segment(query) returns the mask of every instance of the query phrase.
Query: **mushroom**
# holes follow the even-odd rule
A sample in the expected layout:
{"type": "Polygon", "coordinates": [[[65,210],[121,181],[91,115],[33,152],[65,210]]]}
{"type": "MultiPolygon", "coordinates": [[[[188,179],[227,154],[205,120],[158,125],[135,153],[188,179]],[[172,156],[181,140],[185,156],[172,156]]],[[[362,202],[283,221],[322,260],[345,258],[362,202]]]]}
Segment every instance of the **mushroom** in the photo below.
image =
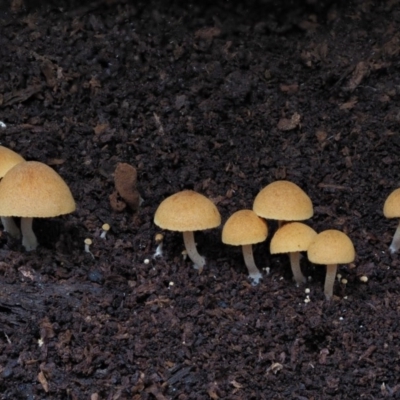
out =
{"type": "Polygon", "coordinates": [[[162,251],[163,245],[163,241],[164,237],[162,234],[158,233],[155,236],[155,241],[157,245],[156,251],[155,252],[153,256],[153,258],[162,257],[163,253],[163,249],[162,251]]]}
{"type": "Polygon", "coordinates": [[[313,206],[311,201],[307,194],[297,185],[289,181],[280,180],[272,183],[263,188],[257,195],[253,204],[253,211],[259,216],[266,219],[278,220],[279,226],[283,225],[283,221],[300,221],[308,219],[313,216],[313,206]]]}
{"type": "Polygon", "coordinates": [[[257,285],[262,276],[255,263],[253,253],[252,245],[266,240],[268,233],[268,228],[266,222],[260,218],[251,210],[240,210],[231,215],[224,225],[222,232],[222,242],[229,245],[242,246],[242,251],[245,263],[249,273],[249,277],[252,279],[254,284],[257,285]]]}
{"type": "MultiPolygon", "coordinates": [[[[25,162],[24,158],[17,153],[3,146],[0,146],[0,178],[3,178],[10,169],[16,165],[20,163],[25,162]]],[[[17,226],[13,218],[11,217],[6,217],[2,216],[1,221],[3,225],[5,231],[9,233],[12,237],[16,238],[20,238],[20,230],[17,226]]]]}
{"type": "Polygon", "coordinates": [[[312,263],[319,264],[326,264],[326,275],[324,288],[324,292],[327,300],[331,299],[333,295],[333,287],[336,275],[338,264],[346,264],[354,261],[355,255],[355,250],[352,242],[346,234],[340,231],[331,229],[324,231],[316,235],[310,245],[307,252],[308,258],[312,263]]]}
{"type": "Polygon", "coordinates": [[[214,203],[206,197],[192,190],[185,190],[174,194],[162,201],[155,213],[154,219],[154,223],[161,228],[164,229],[183,232],[183,237],[186,250],[196,269],[201,273],[205,264],[205,259],[198,253],[194,239],[194,231],[203,230],[214,228],[219,226],[221,222],[220,214],[214,203]]]}
{"type": "Polygon", "coordinates": [[[101,240],[102,239],[106,239],[108,231],[110,230],[110,225],[108,223],[104,223],[102,226],[102,231],[100,235],[101,240]]]}
{"type": "Polygon", "coordinates": [[[306,282],[306,279],[301,271],[300,264],[300,251],[306,251],[314,238],[317,234],[311,227],[299,222],[292,222],[284,225],[275,232],[270,244],[270,250],[271,254],[285,253],[289,253],[291,267],[295,281],[299,285],[306,282]]]}
{"type": "Polygon", "coordinates": [[[90,238],[86,238],[84,241],[84,249],[86,253],[90,254],[92,258],[95,258],[93,254],[90,250],[90,246],[91,246],[93,242],[92,241],[90,238]]]}
{"type": "Polygon", "coordinates": [[[18,164],[8,171],[0,183],[0,215],[8,217],[21,217],[22,244],[27,251],[36,249],[38,244],[37,239],[32,229],[32,224],[33,218],[40,217],[53,217],[72,212],[75,210],[75,203],[69,188],[60,176],[50,167],[42,163],[34,161],[29,161],[18,164]]]}
{"type": "MultiPolygon", "coordinates": [[[[386,200],[384,204],[383,213],[386,218],[400,218],[400,187],[391,193],[386,200]]],[[[392,254],[398,251],[400,247],[400,223],[399,223],[396,230],[391,243],[389,249],[392,254]]]]}

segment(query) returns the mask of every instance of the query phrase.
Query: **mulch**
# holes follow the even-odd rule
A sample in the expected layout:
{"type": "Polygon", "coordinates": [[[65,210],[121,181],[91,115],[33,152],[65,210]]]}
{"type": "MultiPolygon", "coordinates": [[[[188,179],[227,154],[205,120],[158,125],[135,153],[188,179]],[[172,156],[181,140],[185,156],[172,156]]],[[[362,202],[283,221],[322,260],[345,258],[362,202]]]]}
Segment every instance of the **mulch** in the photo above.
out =
{"type": "Polygon", "coordinates": [[[157,1],[137,2],[122,0],[41,2],[13,0],[0,7],[0,142],[28,159],[44,162],[54,168],[70,186],[77,204],[76,212],[62,217],[33,220],[40,247],[30,253],[3,231],[0,236],[0,399],[149,399],[233,399],[354,399],[399,398],[399,360],[400,260],[387,250],[398,221],[385,219],[382,210],[386,197],[399,185],[399,99],[400,5],[398,1],[313,2],[231,1],[197,2],[157,1]],[[332,301],[326,301],[323,292],[325,269],[302,258],[302,268],[309,281],[302,287],[294,285],[287,255],[269,255],[269,241],[278,225],[269,220],[269,240],[254,247],[255,259],[264,276],[256,287],[249,281],[240,248],[221,244],[221,228],[196,233],[197,247],[208,261],[201,276],[183,254],[182,234],[160,230],[152,221],[159,202],[184,188],[195,190],[215,201],[224,222],[236,210],[252,207],[254,198],[265,185],[279,179],[292,180],[306,191],[314,203],[314,217],[307,222],[316,230],[339,229],[351,238],[358,254],[354,263],[340,267],[332,301]],[[115,170],[121,162],[137,169],[136,193],[143,199],[137,210],[116,191],[115,170]],[[164,236],[161,256],[154,257],[159,232],[164,236]],[[104,222],[112,227],[104,239],[100,237],[104,222]],[[85,252],[84,239],[94,242],[85,252]]]}

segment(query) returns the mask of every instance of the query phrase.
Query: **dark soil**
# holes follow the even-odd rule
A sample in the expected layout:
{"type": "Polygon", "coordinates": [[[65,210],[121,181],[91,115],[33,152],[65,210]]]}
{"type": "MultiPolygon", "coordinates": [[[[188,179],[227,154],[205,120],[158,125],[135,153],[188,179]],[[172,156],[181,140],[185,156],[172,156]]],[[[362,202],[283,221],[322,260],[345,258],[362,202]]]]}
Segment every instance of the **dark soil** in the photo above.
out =
{"type": "MultiPolygon", "coordinates": [[[[3,232],[0,238],[0,399],[299,399],[371,399],[400,397],[400,295],[400,261],[387,250],[398,221],[384,219],[382,211],[384,200],[399,185],[400,5],[398,0],[329,2],[246,2],[217,0],[198,4],[150,0],[145,2],[109,1],[43,3],[11,1],[0,8],[0,120],[7,126],[0,129],[1,143],[27,158],[50,164],[69,184],[77,204],[76,213],[48,220],[35,220],[34,227],[41,244],[37,251],[25,252],[20,243],[3,232]],[[208,260],[201,276],[182,255],[182,234],[158,230],[152,219],[158,204],[166,197],[183,189],[194,189],[214,200],[224,221],[238,209],[249,208],[260,189],[276,179],[289,179],[302,187],[312,199],[316,214],[309,223],[318,231],[333,228],[346,232],[358,251],[355,263],[338,269],[347,284],[337,281],[332,302],[324,299],[323,288],[325,269],[302,260],[302,268],[311,281],[303,287],[295,287],[287,256],[270,256],[268,241],[255,247],[255,260],[264,272],[263,281],[254,288],[248,279],[240,248],[222,245],[220,228],[195,234],[199,250],[208,260]],[[144,200],[138,212],[131,211],[115,193],[114,170],[121,161],[137,168],[139,193],[144,200]],[[155,258],[157,232],[164,235],[163,256],[155,258]],[[112,225],[106,239],[100,238],[102,223],[112,225]],[[94,240],[89,253],[84,251],[85,237],[94,240]]],[[[269,222],[270,238],[277,225],[269,222]]]]}

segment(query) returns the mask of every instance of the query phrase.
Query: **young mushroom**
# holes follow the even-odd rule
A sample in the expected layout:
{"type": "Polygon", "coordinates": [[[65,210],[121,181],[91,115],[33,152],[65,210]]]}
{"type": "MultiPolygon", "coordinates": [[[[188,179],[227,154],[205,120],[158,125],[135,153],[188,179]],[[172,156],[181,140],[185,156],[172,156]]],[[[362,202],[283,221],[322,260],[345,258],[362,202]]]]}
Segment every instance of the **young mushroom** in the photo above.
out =
{"type": "Polygon", "coordinates": [[[313,216],[313,206],[311,200],[305,192],[298,186],[290,181],[282,180],[278,180],[264,187],[257,195],[253,204],[253,211],[260,217],[267,219],[278,220],[279,228],[283,223],[285,221],[300,221],[308,219],[313,216]]]}
{"type": "Polygon", "coordinates": [[[94,256],[90,250],[90,246],[91,246],[93,242],[92,241],[90,238],[86,238],[84,241],[84,248],[85,252],[89,254],[94,258],[94,256]]]}
{"type": "MultiPolygon", "coordinates": [[[[20,163],[25,162],[24,158],[17,153],[3,146],[0,146],[0,178],[3,178],[10,169],[16,165],[20,163]]],[[[9,233],[13,237],[19,239],[21,234],[20,231],[12,217],[1,216],[1,221],[5,231],[9,233]]]]}
{"type": "Polygon", "coordinates": [[[110,229],[110,225],[108,223],[104,223],[102,226],[102,231],[100,235],[101,240],[102,239],[106,239],[107,234],[110,229]]]}
{"type": "Polygon", "coordinates": [[[309,261],[315,264],[326,264],[326,275],[324,289],[324,293],[328,301],[333,297],[333,290],[338,264],[346,264],[354,261],[355,257],[355,250],[352,242],[346,234],[337,230],[326,230],[316,235],[309,246],[307,253],[309,261]]]}
{"type": "Polygon", "coordinates": [[[50,167],[42,163],[34,161],[29,161],[18,164],[8,171],[0,183],[0,215],[8,217],[21,217],[22,244],[27,251],[36,249],[38,244],[37,239],[32,229],[32,224],[33,218],[42,217],[40,218],[54,217],[75,211],[75,203],[69,188],[60,176],[50,167]]]}
{"type": "Polygon", "coordinates": [[[179,231],[183,233],[183,237],[186,250],[196,269],[201,273],[205,264],[205,259],[198,253],[194,239],[194,231],[210,229],[218,227],[221,222],[220,214],[217,208],[212,201],[197,192],[190,190],[185,190],[174,194],[162,201],[155,213],[154,219],[154,223],[161,228],[173,231],[179,231]]]}
{"type": "Polygon", "coordinates": [[[156,251],[155,252],[153,256],[153,258],[162,257],[163,253],[163,249],[162,251],[163,245],[163,240],[164,238],[162,234],[161,233],[157,233],[155,236],[155,242],[157,245],[156,251]]]}
{"type": "Polygon", "coordinates": [[[249,273],[249,276],[252,280],[254,285],[257,285],[262,276],[255,263],[253,253],[252,245],[266,240],[268,233],[267,223],[256,215],[252,210],[240,210],[231,215],[224,225],[222,232],[222,242],[229,245],[242,246],[242,251],[245,263],[249,273]]]}
{"type": "MultiPolygon", "coordinates": [[[[385,217],[390,219],[393,218],[400,218],[400,187],[391,193],[386,200],[384,204],[383,212],[385,217]]],[[[392,254],[398,251],[400,247],[400,223],[399,223],[396,230],[391,243],[389,249],[392,254]]]]}
{"type": "Polygon", "coordinates": [[[310,244],[317,234],[311,227],[299,222],[292,222],[284,225],[275,232],[270,244],[270,250],[271,254],[288,253],[289,255],[291,267],[295,281],[299,285],[305,283],[306,279],[301,271],[300,264],[300,251],[307,251],[310,244]]]}

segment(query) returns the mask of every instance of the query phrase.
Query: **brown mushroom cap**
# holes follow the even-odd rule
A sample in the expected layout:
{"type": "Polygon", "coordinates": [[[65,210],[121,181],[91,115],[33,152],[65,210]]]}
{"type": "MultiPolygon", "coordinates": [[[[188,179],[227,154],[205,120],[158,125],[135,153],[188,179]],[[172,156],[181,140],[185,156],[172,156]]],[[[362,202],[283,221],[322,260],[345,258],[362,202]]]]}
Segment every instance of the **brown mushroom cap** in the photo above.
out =
{"type": "Polygon", "coordinates": [[[75,203],[69,188],[60,176],[50,167],[42,163],[34,161],[29,161],[15,165],[4,177],[0,183],[0,215],[7,217],[9,216],[29,218],[44,217],[53,217],[72,212],[76,209],[75,203]]]}
{"type": "Polygon", "coordinates": [[[311,243],[317,234],[312,228],[302,223],[298,222],[292,222],[284,225],[276,231],[271,241],[270,246],[270,250],[271,254],[285,253],[307,251],[311,243]]]}
{"type": "Polygon", "coordinates": [[[266,222],[260,218],[251,210],[240,210],[231,215],[224,225],[222,232],[222,242],[229,245],[246,245],[258,243],[263,241],[267,238],[268,230],[266,222]]]}
{"type": "Polygon", "coordinates": [[[384,204],[383,212],[385,217],[388,218],[396,218],[400,217],[400,188],[394,190],[387,198],[384,204]]]}
{"type": "Polygon", "coordinates": [[[297,185],[289,181],[280,180],[282,181],[276,181],[268,185],[259,192],[254,201],[253,208],[254,212],[261,217],[268,219],[272,219],[282,221],[297,221],[309,219],[313,216],[313,208],[311,200],[305,192],[297,185]]]}
{"type": "Polygon", "coordinates": [[[24,158],[15,152],[3,146],[0,146],[0,178],[3,178],[8,171],[13,167],[16,165],[25,161],[24,158]]]}
{"type": "Polygon", "coordinates": [[[214,203],[206,197],[192,190],[185,190],[174,194],[162,201],[155,213],[154,219],[154,223],[163,229],[181,232],[203,230],[214,228],[220,225],[221,221],[220,213],[214,203]]]}
{"type": "Polygon", "coordinates": [[[355,250],[352,242],[348,236],[342,232],[337,230],[326,230],[316,235],[308,248],[307,254],[309,259],[312,263],[329,265],[332,264],[346,264],[354,261],[355,255],[355,250]]]}

